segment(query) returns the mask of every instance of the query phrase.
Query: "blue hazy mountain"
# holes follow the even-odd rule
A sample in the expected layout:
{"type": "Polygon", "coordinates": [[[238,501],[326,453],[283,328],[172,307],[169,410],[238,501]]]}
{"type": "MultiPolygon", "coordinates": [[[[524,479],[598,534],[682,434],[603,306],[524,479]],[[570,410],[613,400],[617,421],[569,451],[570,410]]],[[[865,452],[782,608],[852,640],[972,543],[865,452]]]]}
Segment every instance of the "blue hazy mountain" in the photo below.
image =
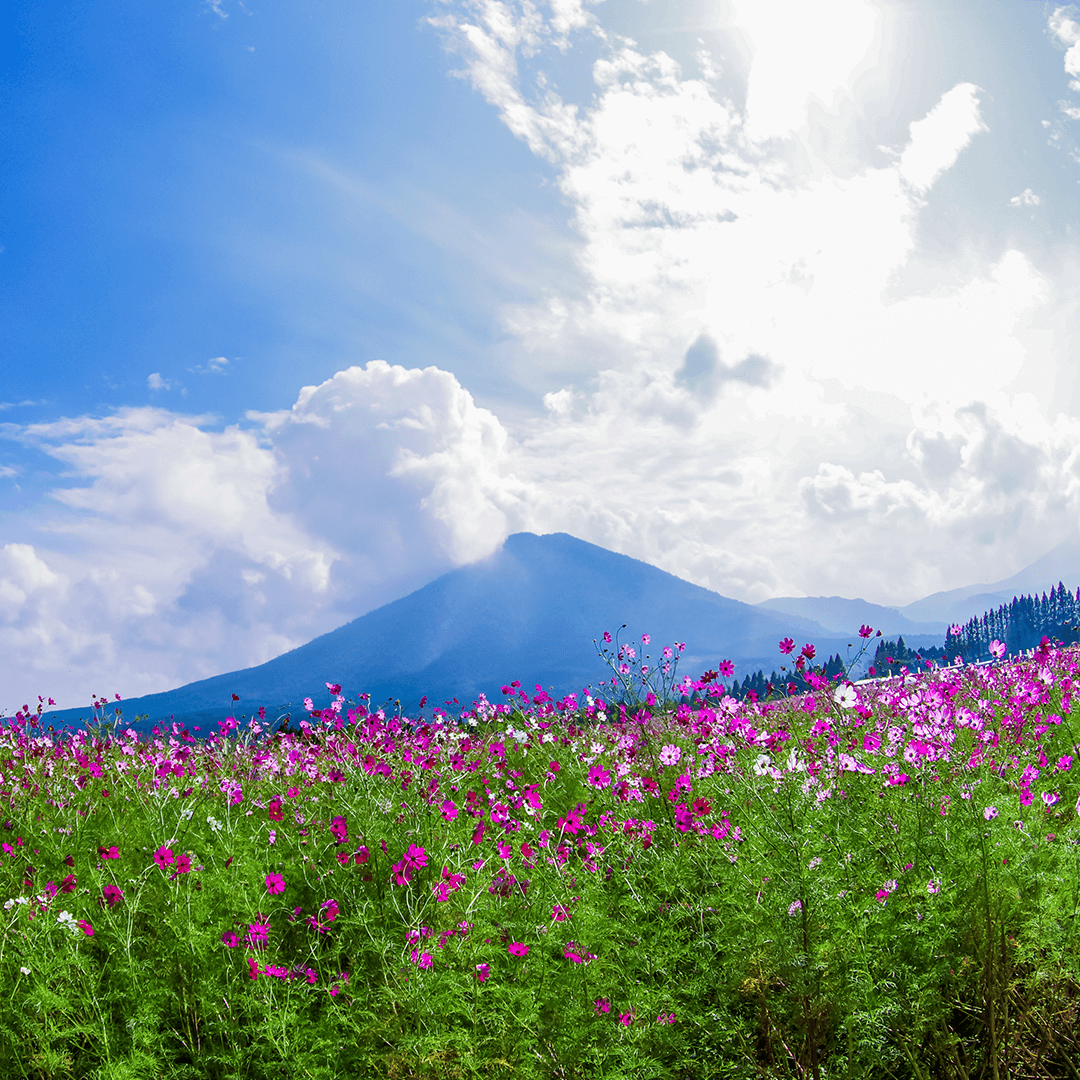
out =
{"type": "Polygon", "coordinates": [[[898,610],[908,618],[919,621],[944,620],[949,623],[964,623],[1021,595],[1040,595],[1062,582],[1070,592],[1080,587],[1080,536],[1072,536],[1021,570],[1007,578],[990,584],[983,583],[935,593],[898,610]]]}
{"type": "MultiPolygon", "coordinates": [[[[839,635],[810,620],[729,599],[644,563],[564,534],[517,533],[489,558],[454,570],[400,600],[385,605],[262,665],[205,679],[165,692],[122,702],[125,722],[147,714],[150,723],[172,717],[190,724],[211,723],[228,715],[250,715],[263,705],[271,716],[290,704],[293,717],[303,716],[303,697],[310,696],[320,708],[328,703],[325,683],[339,683],[348,699],[367,691],[375,704],[396,699],[414,716],[421,697],[428,696],[429,708],[454,698],[468,705],[483,691],[491,701],[502,701],[501,686],[517,678],[531,692],[537,683],[557,696],[605,682],[611,675],[598,656],[593,642],[627,624],[621,640],[639,647],[642,633],[651,634],[650,653],[655,663],[664,644],[686,642],[678,673],[695,678],[725,657],[736,664],[736,676],[780,667],[779,640],[787,636],[815,644],[820,658],[844,649],[858,625],[839,635]]],[[[46,721],[60,727],[87,717],[88,709],[50,712],[46,721]]]]}
{"type": "Polygon", "coordinates": [[[817,622],[830,632],[842,634],[854,634],[865,623],[889,638],[901,635],[920,646],[924,644],[940,644],[948,627],[944,620],[929,619],[920,622],[906,616],[899,609],[871,603],[865,600],[833,597],[778,597],[758,603],[756,607],[784,614],[803,617],[817,622]]]}

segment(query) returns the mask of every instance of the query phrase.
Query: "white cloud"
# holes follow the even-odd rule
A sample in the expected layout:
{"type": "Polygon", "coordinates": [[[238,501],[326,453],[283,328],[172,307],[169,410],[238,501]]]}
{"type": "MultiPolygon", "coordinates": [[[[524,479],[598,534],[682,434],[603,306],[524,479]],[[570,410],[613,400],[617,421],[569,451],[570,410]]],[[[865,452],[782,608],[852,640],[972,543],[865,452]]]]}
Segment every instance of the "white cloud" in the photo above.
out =
{"type": "Polygon", "coordinates": [[[175,385],[173,382],[162,377],[160,373],[155,373],[150,374],[147,378],[147,386],[152,391],[171,390],[175,385]]]}
{"type": "Polygon", "coordinates": [[[910,124],[911,139],[900,159],[900,174],[920,193],[926,192],[941,173],[952,167],[975,133],[989,130],[980,118],[977,94],[979,88],[969,83],[962,83],[948,91],[926,117],[910,124]]]}
{"type": "MultiPolygon", "coordinates": [[[[532,418],[505,425],[448,372],[372,362],[301,390],[294,405],[216,433],[207,420],[151,408],[17,429],[71,470],[36,534],[0,565],[12,620],[2,641],[24,683],[65,668],[70,689],[107,669],[129,696],[259,661],[492,550],[509,532],[565,530],[743,600],[810,591],[899,604],[960,583],[1004,577],[1061,538],[1080,516],[1080,423],[1054,412],[1055,357],[1032,323],[1057,288],[1019,248],[927,260],[919,231],[936,183],[984,127],[974,84],[937,87],[938,102],[926,116],[907,113],[908,144],[838,173],[812,154],[806,110],[816,101],[840,117],[879,41],[874,6],[837,2],[813,19],[806,5],[735,5],[734,12],[754,48],[745,109],[659,51],[650,53],[601,27],[596,12],[573,0],[547,5],[476,0],[444,4],[435,23],[461,59],[463,73],[512,133],[548,165],[578,235],[577,271],[502,312],[508,368],[544,407],[532,418]],[[569,63],[583,39],[599,50],[591,93],[565,101],[541,77],[547,60],[569,63]]],[[[197,369],[204,374],[228,370],[223,356],[197,369]]],[[[1039,205],[1028,188],[1009,205],[1039,205]]],[[[1060,40],[1075,32],[1058,19],[1060,40]]]]}
{"type": "Polygon", "coordinates": [[[98,684],[103,670],[127,697],[261,662],[420,585],[448,569],[486,555],[526,519],[526,489],[509,474],[510,448],[507,434],[492,413],[478,407],[451,374],[437,369],[409,370],[377,361],[341,372],[320,386],[304,387],[292,409],[250,416],[258,427],[207,431],[208,419],[149,408],[122,410],[107,419],[83,418],[33,425],[7,432],[66,464],[69,480],[51,494],[61,510],[38,514],[39,544],[9,544],[0,563],[6,692],[21,696],[43,691],[69,706],[89,701],[88,679],[95,693],[114,691],[98,684]]]}
{"type": "Polygon", "coordinates": [[[188,369],[197,374],[223,374],[227,369],[229,364],[229,360],[223,356],[208,359],[205,364],[188,369]]]}
{"type": "Polygon", "coordinates": [[[801,0],[774,0],[770,4],[754,0],[731,0],[731,22],[747,35],[754,55],[748,78],[745,133],[754,141],[787,136],[804,126],[808,102],[815,100],[832,110],[841,96],[849,94],[853,77],[862,69],[878,40],[880,17],[874,5],[863,0],[832,0],[827,4],[809,4],[801,0]]]}
{"type": "Polygon", "coordinates": [[[1040,205],[1041,201],[1040,197],[1033,192],[1031,188],[1027,188],[1020,194],[1010,199],[1009,205],[1016,207],[1021,206],[1035,206],[1040,205]]]}

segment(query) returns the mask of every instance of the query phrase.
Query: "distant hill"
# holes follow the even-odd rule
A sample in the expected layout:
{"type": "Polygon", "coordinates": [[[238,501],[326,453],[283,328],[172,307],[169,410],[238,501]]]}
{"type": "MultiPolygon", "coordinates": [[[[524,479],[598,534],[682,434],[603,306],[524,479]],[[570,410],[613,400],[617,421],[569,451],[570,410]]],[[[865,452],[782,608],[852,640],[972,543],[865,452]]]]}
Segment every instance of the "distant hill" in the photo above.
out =
{"type": "Polygon", "coordinates": [[[813,620],[834,633],[847,634],[857,633],[859,626],[866,624],[886,635],[897,635],[939,637],[946,631],[948,624],[943,621],[916,622],[901,613],[899,609],[870,603],[864,600],[833,597],[780,597],[761,602],[754,606],[768,610],[813,620]]]}
{"type": "Polygon", "coordinates": [[[1062,582],[1070,592],[1080,586],[1080,536],[1075,536],[1060,544],[1012,576],[994,583],[981,583],[935,593],[898,609],[906,617],[915,621],[943,620],[949,624],[962,624],[1024,594],[1037,595],[1062,582]]]}
{"type": "MultiPolygon", "coordinates": [[[[227,715],[252,715],[261,704],[271,713],[291,702],[294,717],[302,716],[305,695],[324,707],[327,699],[324,683],[340,683],[347,698],[370,692],[374,703],[397,699],[415,716],[419,700],[426,695],[430,706],[455,698],[468,705],[483,691],[492,702],[502,700],[500,686],[516,678],[530,691],[537,683],[559,695],[608,680],[610,673],[596,655],[594,640],[628,623],[622,640],[639,644],[642,632],[651,634],[654,661],[663,645],[682,640],[687,646],[678,670],[695,678],[724,658],[734,661],[737,676],[779,663],[778,641],[787,635],[816,645],[820,656],[844,649],[858,625],[839,635],[808,619],[732,600],[641,562],[563,534],[510,536],[499,551],[482,561],[449,572],[428,585],[262,665],[209,678],[169,691],[123,702],[125,722],[147,713],[151,723],[173,716],[190,724],[211,723],[227,715]]],[[[59,727],[86,718],[89,709],[49,712],[45,721],[59,727]]]]}

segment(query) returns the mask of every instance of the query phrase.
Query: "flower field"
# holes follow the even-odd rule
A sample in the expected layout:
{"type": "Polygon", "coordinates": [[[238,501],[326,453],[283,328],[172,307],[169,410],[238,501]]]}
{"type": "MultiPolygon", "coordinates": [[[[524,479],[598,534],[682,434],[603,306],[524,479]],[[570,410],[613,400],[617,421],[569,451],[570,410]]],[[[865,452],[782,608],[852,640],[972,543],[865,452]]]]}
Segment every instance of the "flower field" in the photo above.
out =
{"type": "Polygon", "coordinates": [[[501,701],[411,718],[342,699],[338,686],[292,731],[256,719],[226,722],[212,735],[174,725],[143,739],[121,723],[70,733],[49,732],[25,709],[0,731],[0,988],[0,1076],[53,1078],[474,1077],[690,1078],[839,1077],[1079,1077],[1080,897],[1080,742],[1074,706],[1080,651],[1044,645],[1030,655],[986,666],[952,666],[864,684],[831,683],[809,670],[810,694],[742,704],[725,695],[719,673],[674,683],[678,646],[665,648],[657,685],[633,648],[609,657],[616,684],[559,700],[509,684],[501,701]]]}

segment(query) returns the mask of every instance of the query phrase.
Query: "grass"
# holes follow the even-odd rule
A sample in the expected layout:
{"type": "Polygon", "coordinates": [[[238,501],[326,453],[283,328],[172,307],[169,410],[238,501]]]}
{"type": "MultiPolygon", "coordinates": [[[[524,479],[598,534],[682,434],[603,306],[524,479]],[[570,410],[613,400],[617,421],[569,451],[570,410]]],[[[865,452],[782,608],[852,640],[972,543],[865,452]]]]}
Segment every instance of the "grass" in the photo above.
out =
{"type": "MultiPolygon", "coordinates": [[[[0,1075],[38,1078],[499,1077],[665,1078],[838,1077],[1079,1077],[1077,913],[1080,909],[1080,775],[1073,684],[1080,650],[1044,647],[1026,658],[837,688],[817,677],[808,696],[737,704],[716,681],[661,685],[627,709],[596,695],[560,700],[506,686],[504,703],[413,721],[336,698],[290,733],[253,720],[200,740],[177,724],[143,740],[131,729],[43,732],[35,715],[18,714],[0,734],[0,988],[0,1075]]],[[[612,661],[620,694],[643,685],[641,660],[624,648],[612,661]]]]}

